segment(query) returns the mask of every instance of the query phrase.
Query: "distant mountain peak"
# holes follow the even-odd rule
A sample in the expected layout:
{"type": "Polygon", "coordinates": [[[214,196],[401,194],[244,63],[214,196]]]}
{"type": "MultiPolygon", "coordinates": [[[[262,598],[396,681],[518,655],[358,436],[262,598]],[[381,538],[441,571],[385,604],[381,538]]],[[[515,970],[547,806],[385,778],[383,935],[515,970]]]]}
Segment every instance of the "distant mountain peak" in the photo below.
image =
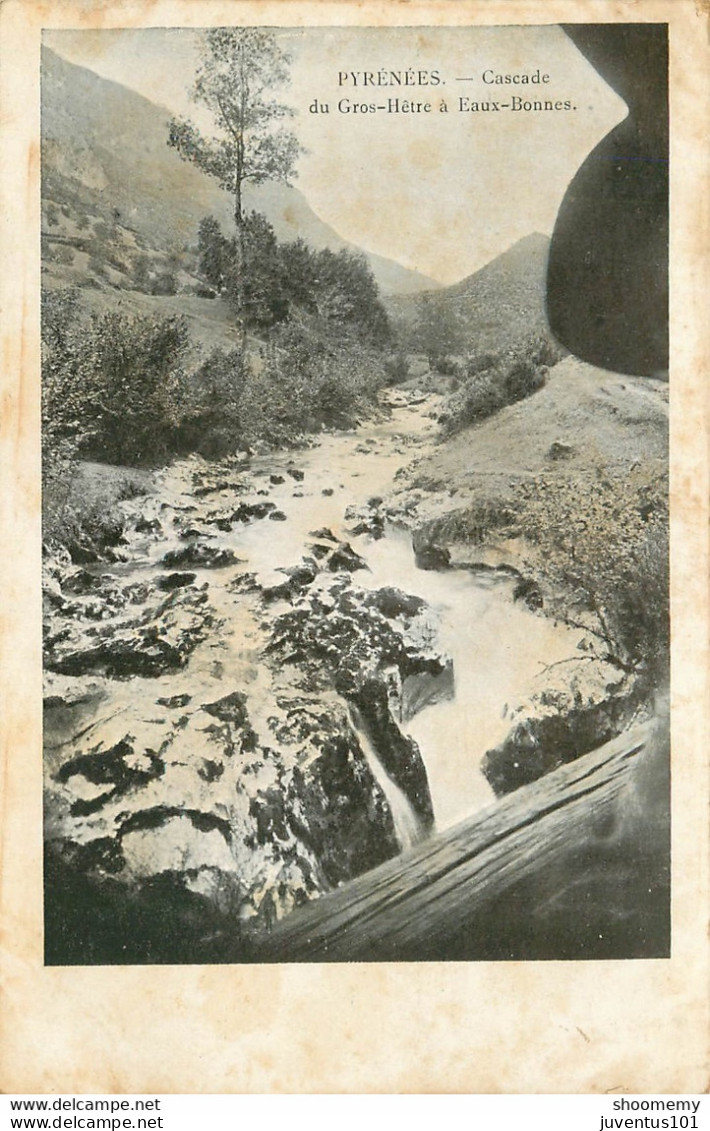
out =
{"type": "Polygon", "coordinates": [[[545,305],[546,273],[550,239],[542,233],[534,232],[521,238],[500,254],[470,275],[456,283],[433,292],[423,292],[419,295],[393,296],[387,303],[388,311],[406,336],[418,317],[419,301],[428,294],[455,316],[456,324],[465,336],[465,351],[493,351],[509,347],[532,335],[546,331],[548,327],[545,305]]]}

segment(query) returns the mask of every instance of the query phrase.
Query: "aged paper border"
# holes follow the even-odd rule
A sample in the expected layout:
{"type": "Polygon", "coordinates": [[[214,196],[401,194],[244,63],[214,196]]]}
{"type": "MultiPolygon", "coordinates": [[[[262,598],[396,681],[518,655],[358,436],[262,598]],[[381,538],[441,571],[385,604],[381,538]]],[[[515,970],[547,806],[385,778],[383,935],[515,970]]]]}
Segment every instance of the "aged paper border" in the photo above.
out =
{"type": "Polygon", "coordinates": [[[59,0],[5,0],[0,9],[2,164],[0,172],[2,387],[2,614],[1,649],[2,825],[0,885],[3,997],[0,1019],[0,1088],[7,1092],[146,1092],[693,1093],[708,1087],[708,819],[708,412],[707,260],[709,245],[707,121],[710,108],[710,12],[706,0],[474,0],[303,2],[299,0],[59,0]],[[672,185],[672,563],[673,947],[671,959],[654,961],[211,967],[44,968],[42,952],[39,445],[39,56],[41,27],[192,26],[224,23],[357,25],[556,23],[563,22],[667,21],[670,25],[672,185]]]}

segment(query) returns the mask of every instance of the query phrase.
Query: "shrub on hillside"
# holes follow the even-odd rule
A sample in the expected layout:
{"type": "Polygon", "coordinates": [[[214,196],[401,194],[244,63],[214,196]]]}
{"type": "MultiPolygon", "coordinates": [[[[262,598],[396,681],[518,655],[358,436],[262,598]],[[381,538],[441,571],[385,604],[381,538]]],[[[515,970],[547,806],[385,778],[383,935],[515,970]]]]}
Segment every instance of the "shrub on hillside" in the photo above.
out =
{"type": "Polygon", "coordinates": [[[216,348],[206,359],[192,377],[184,413],[178,432],[178,444],[182,450],[197,451],[206,458],[219,459],[243,447],[243,431],[241,401],[245,386],[248,363],[238,350],[228,352],[216,348]]]}
{"type": "Polygon", "coordinates": [[[438,374],[443,376],[456,377],[460,376],[460,366],[456,359],[448,355],[437,355],[430,356],[429,361],[431,368],[438,374]]]}
{"type": "Polygon", "coordinates": [[[384,363],[384,370],[388,383],[392,385],[396,385],[402,383],[408,379],[410,375],[410,365],[409,360],[406,354],[399,352],[385,359],[384,363]]]}
{"type": "Polygon", "coordinates": [[[88,395],[93,434],[85,444],[95,457],[119,464],[157,463],[171,450],[173,436],[180,423],[185,399],[185,376],[183,365],[189,342],[187,324],[183,318],[131,317],[112,311],[94,320],[89,337],[89,366],[88,395]]]}
{"type": "Polygon", "coordinates": [[[484,352],[470,356],[465,363],[466,378],[458,387],[448,403],[444,428],[446,434],[452,434],[487,418],[505,406],[530,396],[544,385],[548,369],[562,359],[565,351],[546,336],[536,336],[515,349],[498,353],[484,352]]]}
{"type": "Polygon", "coordinates": [[[43,261],[47,263],[51,262],[64,265],[71,265],[74,260],[74,251],[69,245],[54,242],[54,241],[44,237],[41,242],[43,261]]]}
{"type": "Polygon", "coordinates": [[[459,388],[449,404],[445,427],[446,434],[451,434],[492,415],[505,405],[504,378],[497,369],[492,369],[476,375],[459,388]]]}
{"type": "Polygon", "coordinates": [[[90,255],[87,265],[88,271],[94,276],[98,278],[106,278],[107,272],[105,262],[95,255],[90,255]]]}
{"type": "Polygon", "coordinates": [[[323,427],[348,427],[360,413],[372,410],[379,389],[384,382],[384,368],[377,354],[358,344],[347,340],[335,345],[316,320],[287,323],[273,334],[267,348],[263,368],[258,372],[248,372],[240,404],[242,424],[248,441],[263,440],[274,446],[292,444],[304,433],[315,431],[323,427]]]}
{"type": "Polygon", "coordinates": [[[134,257],[132,264],[131,275],[133,284],[136,289],[148,292],[150,291],[150,258],[144,253],[140,253],[134,257]]]}
{"type": "Polygon", "coordinates": [[[115,311],[88,319],[81,317],[77,290],[72,289],[45,294],[43,301],[42,334],[42,402],[44,455],[47,472],[67,458],[68,450],[119,464],[159,461],[171,448],[184,408],[186,397],[183,363],[189,342],[186,324],[181,318],[131,317],[115,311]]]}
{"type": "Polygon", "coordinates": [[[177,294],[177,280],[175,274],[170,271],[163,271],[153,278],[150,283],[150,293],[155,296],[171,296],[177,294]]]}
{"type": "Polygon", "coordinates": [[[489,351],[485,351],[469,356],[466,360],[464,368],[466,377],[472,377],[491,368],[496,365],[499,355],[493,353],[489,351]]]}

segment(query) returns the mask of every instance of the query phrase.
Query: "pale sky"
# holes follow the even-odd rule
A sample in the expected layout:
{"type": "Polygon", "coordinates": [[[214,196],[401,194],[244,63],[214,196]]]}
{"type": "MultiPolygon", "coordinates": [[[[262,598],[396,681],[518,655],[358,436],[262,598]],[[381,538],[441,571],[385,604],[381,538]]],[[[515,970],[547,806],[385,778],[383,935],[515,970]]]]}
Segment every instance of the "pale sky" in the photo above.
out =
{"type": "MultiPolygon", "coordinates": [[[[274,93],[298,112],[291,125],[308,152],[299,159],[296,184],[320,218],[351,242],[448,284],[468,275],[533,230],[550,234],[565,189],[582,161],[602,137],[627,115],[624,103],[603,81],[558,26],[488,28],[355,28],[285,29],[279,34],[293,58],[291,85],[274,93]],[[337,73],[380,70],[438,71],[443,81],[439,86],[378,89],[339,85],[337,73]],[[515,94],[525,99],[569,100],[575,111],[460,112],[458,100],[511,102],[515,94]],[[339,113],[338,100],[386,105],[391,97],[431,102],[429,114],[339,113]],[[546,85],[486,85],[482,73],[535,73],[550,75],[546,85]],[[330,106],[329,114],[311,114],[308,109],[315,99],[330,106]],[[444,98],[448,112],[438,109],[444,98]]],[[[46,31],[45,42],[65,58],[135,90],[174,113],[189,116],[204,127],[209,119],[188,97],[200,51],[200,32],[184,29],[46,31]]]]}

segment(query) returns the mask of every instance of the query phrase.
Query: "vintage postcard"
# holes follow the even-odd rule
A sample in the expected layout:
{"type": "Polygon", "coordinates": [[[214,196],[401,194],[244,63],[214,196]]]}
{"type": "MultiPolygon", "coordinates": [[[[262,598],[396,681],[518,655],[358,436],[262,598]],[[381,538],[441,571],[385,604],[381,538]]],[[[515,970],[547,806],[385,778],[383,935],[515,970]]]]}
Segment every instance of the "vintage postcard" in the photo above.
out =
{"type": "Polygon", "coordinates": [[[8,3],[2,8],[4,419],[7,614],[4,623],[4,1089],[10,1091],[703,1091],[707,1082],[707,335],[702,316],[707,234],[708,15],[693,3],[241,3],[8,3]]]}

